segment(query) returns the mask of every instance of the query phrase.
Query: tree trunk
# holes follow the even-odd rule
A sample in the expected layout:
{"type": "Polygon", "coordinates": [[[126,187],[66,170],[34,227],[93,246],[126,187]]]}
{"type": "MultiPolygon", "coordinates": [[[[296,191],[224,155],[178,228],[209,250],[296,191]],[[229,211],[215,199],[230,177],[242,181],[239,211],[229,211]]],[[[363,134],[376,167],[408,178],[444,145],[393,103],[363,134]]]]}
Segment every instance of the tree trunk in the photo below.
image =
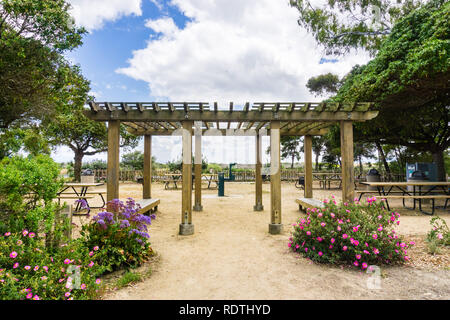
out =
{"type": "Polygon", "coordinates": [[[318,168],[319,162],[319,154],[320,156],[319,152],[316,152],[315,155],[315,171],[317,171],[320,169],[318,168]]]}
{"type": "Polygon", "coordinates": [[[81,176],[82,160],[84,156],[84,153],[80,151],[76,151],[78,152],[75,152],[74,165],[74,178],[75,182],[80,182],[81,180],[81,176]]]}
{"type": "Polygon", "coordinates": [[[383,150],[381,144],[378,142],[375,143],[381,159],[385,169],[386,173],[386,174],[389,178],[391,176],[391,172],[383,150]]]}
{"type": "Polygon", "coordinates": [[[292,154],[291,169],[295,168],[294,167],[295,154],[292,154]]]}
{"type": "Polygon", "coordinates": [[[443,150],[436,150],[436,151],[432,153],[432,157],[433,161],[436,165],[437,169],[437,180],[440,181],[445,181],[446,177],[445,167],[444,162],[444,155],[443,150]]]}
{"type": "Polygon", "coordinates": [[[360,178],[363,174],[363,168],[362,157],[360,154],[358,157],[360,170],[359,176],[360,178]]]}

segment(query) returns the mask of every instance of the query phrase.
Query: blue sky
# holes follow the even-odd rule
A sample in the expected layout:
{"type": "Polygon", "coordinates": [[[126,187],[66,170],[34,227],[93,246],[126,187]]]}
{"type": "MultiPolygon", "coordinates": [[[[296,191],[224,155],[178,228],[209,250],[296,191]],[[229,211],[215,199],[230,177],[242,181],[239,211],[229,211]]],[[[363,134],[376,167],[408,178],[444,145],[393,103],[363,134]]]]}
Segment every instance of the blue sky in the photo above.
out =
{"type": "MultiPolygon", "coordinates": [[[[359,53],[352,53],[343,58],[326,57],[311,36],[297,24],[298,13],[287,1],[259,0],[256,4],[251,0],[68,0],[73,5],[72,14],[77,24],[84,26],[89,30],[82,46],[68,55],[71,61],[80,65],[84,74],[91,82],[91,92],[98,101],[116,102],[121,101],[190,101],[219,102],[219,108],[232,101],[237,105],[259,101],[320,101],[323,97],[315,97],[308,92],[305,86],[310,77],[330,72],[343,76],[356,64],[367,63],[369,56],[359,53]]],[[[212,138],[204,138],[204,154],[210,162],[230,162],[253,163],[254,140],[247,138],[225,138],[219,143],[212,138]]],[[[153,153],[161,163],[176,159],[181,153],[180,139],[169,137],[154,137],[153,153]]],[[[52,154],[56,161],[72,161],[73,155],[69,149],[61,147],[52,154]]],[[[84,160],[106,159],[106,154],[98,154],[84,160]]],[[[263,139],[263,149],[269,140],[263,139]]]]}

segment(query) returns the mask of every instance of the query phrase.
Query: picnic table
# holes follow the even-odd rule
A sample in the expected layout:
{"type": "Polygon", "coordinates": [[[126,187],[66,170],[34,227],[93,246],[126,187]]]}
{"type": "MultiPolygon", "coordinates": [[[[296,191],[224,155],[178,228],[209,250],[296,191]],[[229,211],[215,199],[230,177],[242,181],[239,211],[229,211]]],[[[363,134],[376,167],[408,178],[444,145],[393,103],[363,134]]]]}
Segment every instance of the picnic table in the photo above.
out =
{"type": "MultiPolygon", "coordinates": [[[[446,199],[444,207],[446,209],[448,200],[450,197],[450,182],[436,182],[414,181],[410,181],[408,182],[360,182],[363,184],[372,187],[376,187],[378,195],[383,199],[386,199],[386,205],[388,210],[390,210],[388,199],[402,199],[403,207],[413,210],[416,210],[416,202],[419,202],[419,209],[422,213],[430,215],[434,214],[435,204],[435,199],[446,199]],[[432,201],[432,212],[430,213],[422,210],[422,200],[428,200],[428,199],[432,201]],[[413,200],[413,207],[408,208],[405,203],[406,198],[413,200]]],[[[366,190],[358,190],[357,193],[360,193],[359,201],[364,193],[374,193],[374,191],[366,190]]]]}
{"type": "MultiPolygon", "coordinates": [[[[180,173],[174,173],[170,174],[166,174],[164,175],[165,189],[169,189],[171,182],[174,186],[174,189],[178,189],[177,182],[181,182],[182,180],[182,174],[180,173]]],[[[216,174],[202,174],[202,180],[204,180],[208,182],[208,189],[212,188],[211,187],[211,183],[214,182],[217,184],[218,180],[218,175],[216,174]]],[[[195,177],[196,176],[192,175],[192,181],[194,181],[195,177]]]]}
{"type": "MultiPolygon", "coordinates": [[[[326,189],[328,184],[328,189],[331,189],[331,182],[334,181],[338,181],[342,184],[342,173],[319,172],[318,172],[316,173],[312,173],[313,178],[315,181],[319,181],[319,184],[320,188],[326,189]]],[[[304,187],[304,184],[300,181],[304,179],[297,179],[299,180],[295,183],[297,188],[304,187]]],[[[300,172],[299,177],[304,177],[305,173],[301,173],[300,172]]]]}
{"type": "MultiPolygon", "coordinates": [[[[98,183],[65,183],[62,190],[58,194],[58,199],[80,199],[78,200],[84,199],[88,206],[89,210],[92,208],[103,208],[106,204],[105,200],[103,196],[106,192],[98,191],[90,192],[89,189],[90,188],[104,185],[103,181],[98,183]],[[100,206],[96,207],[90,206],[87,199],[92,199],[94,195],[99,195],[104,203],[100,206]],[[70,191],[71,188],[71,192],[67,192],[68,189],[70,191]],[[78,187],[81,190],[77,190],[78,187]]],[[[81,203],[77,203],[74,212],[78,212],[83,209],[81,203]]]]}

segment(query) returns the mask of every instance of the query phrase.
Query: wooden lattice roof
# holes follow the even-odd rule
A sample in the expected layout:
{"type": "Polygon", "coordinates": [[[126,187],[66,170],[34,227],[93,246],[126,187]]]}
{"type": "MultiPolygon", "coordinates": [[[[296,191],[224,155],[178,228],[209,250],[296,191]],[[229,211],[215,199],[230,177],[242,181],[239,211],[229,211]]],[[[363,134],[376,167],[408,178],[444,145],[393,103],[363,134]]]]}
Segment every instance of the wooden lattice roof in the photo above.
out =
{"type": "Polygon", "coordinates": [[[217,129],[223,131],[230,129],[240,129],[243,135],[248,131],[264,129],[270,130],[270,121],[280,121],[281,135],[322,135],[326,133],[329,126],[338,121],[346,120],[359,122],[372,119],[377,116],[378,112],[371,109],[372,103],[363,102],[341,103],[287,102],[259,103],[246,103],[242,106],[237,106],[232,102],[224,109],[218,107],[218,103],[186,102],[122,102],[118,103],[110,102],[89,102],[90,110],[85,111],[86,116],[95,121],[104,121],[119,120],[128,128],[129,132],[138,135],[170,135],[176,130],[181,128],[181,122],[186,120],[201,121],[203,130],[217,129]]]}

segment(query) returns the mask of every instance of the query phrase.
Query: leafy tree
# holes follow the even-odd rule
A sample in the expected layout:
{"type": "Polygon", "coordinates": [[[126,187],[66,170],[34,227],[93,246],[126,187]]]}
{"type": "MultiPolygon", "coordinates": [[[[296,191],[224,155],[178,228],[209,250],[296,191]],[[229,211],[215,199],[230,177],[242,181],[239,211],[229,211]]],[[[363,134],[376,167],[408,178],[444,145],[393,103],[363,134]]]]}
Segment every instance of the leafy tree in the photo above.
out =
{"type": "MultiPolygon", "coordinates": [[[[143,170],[144,162],[144,153],[140,151],[135,151],[123,155],[121,165],[126,168],[128,168],[134,170],[143,170]]],[[[153,155],[152,158],[152,168],[155,169],[156,167],[156,159],[153,155]]]]}
{"type": "MultiPolygon", "coordinates": [[[[70,72],[67,76],[67,85],[64,90],[66,97],[61,102],[56,110],[56,114],[50,118],[48,117],[43,121],[46,128],[46,134],[52,145],[67,145],[74,153],[74,175],[76,181],[80,181],[81,176],[82,160],[85,155],[94,155],[108,150],[107,139],[107,128],[105,123],[93,121],[89,119],[83,114],[84,104],[88,99],[89,83],[81,74],[79,67],[73,66],[70,72]]],[[[134,147],[138,144],[139,138],[127,132],[124,126],[120,127],[120,147],[134,147]]]]}
{"type": "Polygon", "coordinates": [[[298,9],[300,16],[297,23],[312,33],[318,43],[324,46],[327,54],[344,54],[348,52],[352,49],[363,49],[375,54],[380,47],[383,41],[391,32],[393,27],[397,21],[417,8],[426,1],[414,0],[393,1],[391,0],[326,0],[323,5],[313,3],[313,0],[291,0],[290,5],[298,9]]]}
{"type": "Polygon", "coordinates": [[[340,80],[337,75],[330,73],[320,75],[309,79],[306,85],[310,92],[315,94],[317,96],[322,96],[327,93],[329,94],[336,93],[340,86],[340,80]]]}
{"type": "Polygon", "coordinates": [[[17,121],[22,122],[38,118],[53,111],[58,102],[56,98],[64,85],[68,64],[61,53],[79,47],[85,29],[75,27],[68,11],[69,5],[65,0],[0,0],[0,129],[4,131],[17,121]]]}
{"type": "Polygon", "coordinates": [[[411,13],[396,24],[388,38],[384,42],[377,56],[366,65],[355,67],[342,86],[334,100],[339,101],[374,101],[379,109],[379,115],[374,120],[355,125],[355,140],[385,144],[399,145],[412,148],[417,151],[430,152],[434,161],[437,165],[439,180],[445,179],[444,152],[450,145],[449,115],[450,111],[450,98],[448,84],[450,80],[450,60],[447,55],[450,50],[449,34],[450,28],[450,2],[435,0],[411,13]]]}
{"type": "MultiPolygon", "coordinates": [[[[281,139],[281,158],[283,159],[291,157],[291,168],[293,168],[295,159],[299,160],[300,158],[300,153],[299,144],[301,140],[301,138],[296,136],[282,136],[281,139]]],[[[270,149],[268,151],[270,154],[270,149]]]]}

